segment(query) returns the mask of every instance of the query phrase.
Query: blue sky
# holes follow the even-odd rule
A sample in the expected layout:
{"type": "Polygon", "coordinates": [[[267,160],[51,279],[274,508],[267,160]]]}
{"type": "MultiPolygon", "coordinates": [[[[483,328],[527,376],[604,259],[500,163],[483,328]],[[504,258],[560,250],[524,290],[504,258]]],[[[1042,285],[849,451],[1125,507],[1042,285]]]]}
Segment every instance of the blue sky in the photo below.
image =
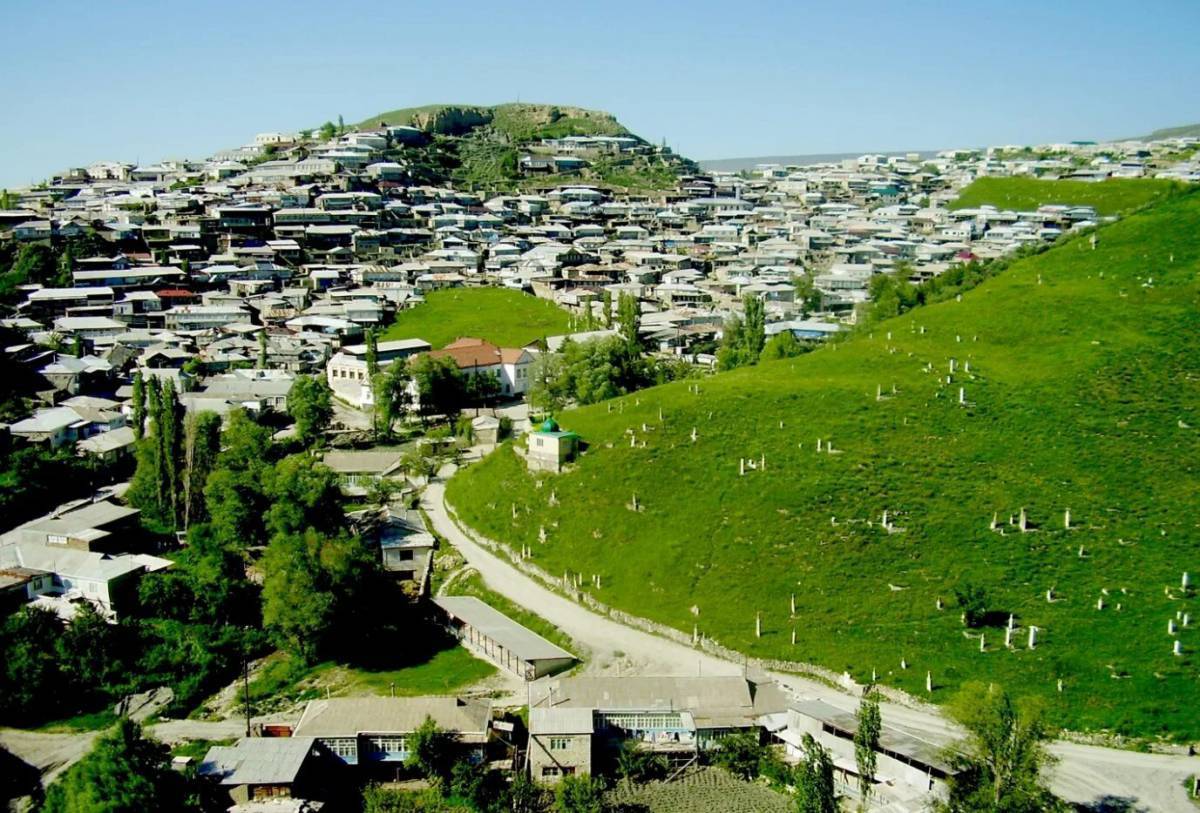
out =
{"type": "Polygon", "coordinates": [[[1200,0],[975,3],[968,0],[842,0],[838,2],[605,2],[601,3],[389,2],[177,2],[4,0],[0,15],[4,70],[0,88],[0,185],[23,185],[64,167],[106,158],[147,162],[174,156],[201,157],[269,130],[296,130],[342,114],[348,123],[396,107],[442,102],[542,101],[606,109],[639,134],[698,159],[763,155],[925,148],[1117,137],[1200,120],[1200,0]]]}

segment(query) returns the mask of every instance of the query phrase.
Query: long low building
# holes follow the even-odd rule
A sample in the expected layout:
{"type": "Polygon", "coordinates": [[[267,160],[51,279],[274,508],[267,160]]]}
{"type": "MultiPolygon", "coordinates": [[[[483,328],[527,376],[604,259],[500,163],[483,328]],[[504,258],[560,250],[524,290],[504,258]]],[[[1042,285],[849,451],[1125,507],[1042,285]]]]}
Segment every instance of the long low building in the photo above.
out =
{"type": "Polygon", "coordinates": [[[526,680],[532,680],[570,666],[578,659],[571,653],[554,644],[475,597],[467,596],[444,596],[435,598],[434,603],[446,614],[449,624],[466,647],[526,680]]]}
{"type": "MultiPolygon", "coordinates": [[[[880,730],[875,781],[888,785],[890,794],[903,796],[901,785],[913,792],[923,795],[929,791],[944,792],[946,780],[959,772],[944,746],[923,739],[885,723],[880,730]]],[[[786,756],[791,760],[802,758],[802,738],[806,733],[831,751],[836,769],[848,784],[857,781],[857,766],[854,749],[854,738],[858,724],[857,713],[845,711],[816,698],[792,703],[786,714],[786,728],[773,732],[773,736],[784,743],[786,756]]]]}

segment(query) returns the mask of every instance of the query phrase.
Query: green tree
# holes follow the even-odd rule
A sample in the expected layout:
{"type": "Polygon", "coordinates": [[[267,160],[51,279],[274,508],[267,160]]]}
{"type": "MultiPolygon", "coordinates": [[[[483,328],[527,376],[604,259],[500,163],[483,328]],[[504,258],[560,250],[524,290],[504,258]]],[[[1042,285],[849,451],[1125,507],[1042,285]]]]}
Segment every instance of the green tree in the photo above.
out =
{"type": "Polygon", "coordinates": [[[53,250],[47,245],[40,243],[30,243],[21,247],[9,272],[21,281],[17,284],[36,283],[51,286],[58,272],[58,265],[53,250]]]}
{"type": "Polygon", "coordinates": [[[618,301],[618,311],[617,315],[618,333],[629,349],[631,353],[641,353],[641,343],[639,334],[640,320],[640,307],[638,299],[632,295],[620,294],[618,301]]]}
{"type": "Polygon", "coordinates": [[[213,411],[188,414],[185,421],[184,438],[184,471],[183,524],[186,530],[192,523],[203,521],[206,517],[206,507],[204,493],[208,478],[216,466],[220,451],[221,417],[213,411]]]}
{"type": "Polygon", "coordinates": [[[57,273],[54,279],[53,283],[55,287],[67,288],[73,286],[73,276],[75,256],[73,247],[69,242],[64,248],[58,259],[57,266],[57,273]]]}
{"type": "Polygon", "coordinates": [[[716,763],[732,773],[744,779],[752,779],[758,776],[761,763],[765,750],[756,731],[733,734],[721,738],[718,749],[715,754],[716,763]]]}
{"type": "Polygon", "coordinates": [[[414,477],[423,477],[427,481],[436,475],[441,466],[441,461],[436,453],[436,447],[430,443],[419,443],[406,454],[401,461],[405,470],[414,477]]]}
{"type": "Polygon", "coordinates": [[[49,787],[41,810],[45,813],[141,813],[145,811],[168,810],[182,811],[197,809],[188,797],[182,776],[170,769],[169,750],[162,744],[144,737],[139,724],[123,718],[112,730],[100,738],[91,752],[72,767],[49,787]]]}
{"type": "Polygon", "coordinates": [[[295,423],[297,437],[307,446],[311,446],[320,440],[323,434],[329,427],[333,414],[332,392],[322,376],[298,376],[289,390],[287,401],[287,410],[295,423]]]}
{"type": "Polygon", "coordinates": [[[799,342],[791,331],[786,329],[778,332],[767,341],[763,349],[761,360],[767,361],[793,357],[803,354],[807,349],[799,342]]]}
{"type": "Polygon", "coordinates": [[[455,760],[452,738],[448,733],[439,728],[434,720],[427,716],[420,726],[408,737],[409,754],[405,762],[405,767],[418,772],[431,783],[440,788],[447,788],[455,760]]]}
{"type": "Polygon", "coordinates": [[[603,795],[606,787],[600,777],[569,775],[563,777],[556,789],[554,810],[558,813],[602,813],[604,806],[603,795]]]}
{"type": "Polygon", "coordinates": [[[394,426],[397,421],[402,421],[407,413],[410,398],[408,388],[410,379],[406,360],[398,358],[390,363],[387,368],[372,379],[372,392],[377,418],[377,428],[386,438],[392,435],[394,426]]]}
{"type": "Polygon", "coordinates": [[[747,294],[743,299],[744,323],[744,331],[743,338],[748,355],[756,362],[762,352],[765,342],[765,306],[763,301],[757,297],[747,294]]]}
{"type": "Polygon", "coordinates": [[[547,792],[534,781],[524,774],[521,773],[514,777],[509,787],[508,796],[508,809],[513,813],[544,813],[548,807],[547,792]]]}
{"type": "Polygon", "coordinates": [[[411,368],[419,399],[419,411],[423,418],[441,414],[452,420],[460,412],[465,401],[466,391],[465,383],[457,365],[451,358],[431,356],[427,354],[419,357],[411,368]]]}
{"type": "Polygon", "coordinates": [[[469,376],[466,381],[467,392],[466,396],[468,401],[479,406],[491,404],[501,395],[502,387],[499,375],[495,372],[486,371],[469,376]]]}
{"type": "Polygon", "coordinates": [[[319,129],[319,135],[321,139],[327,141],[333,139],[337,133],[337,127],[330,121],[326,121],[319,129]]]}
{"type": "Polygon", "coordinates": [[[271,434],[269,429],[256,423],[243,409],[231,412],[221,436],[222,449],[218,456],[216,469],[209,474],[204,487],[205,504],[214,535],[224,547],[238,551],[267,544],[266,514],[271,502],[266,493],[267,472],[271,469],[271,434]]]}
{"type": "Polygon", "coordinates": [[[166,495],[159,510],[169,518],[169,523],[173,528],[182,516],[183,420],[183,409],[177,397],[174,384],[170,379],[163,383],[159,403],[160,412],[156,425],[156,436],[159,440],[159,457],[166,475],[166,495]]]}
{"type": "Polygon", "coordinates": [[[611,329],[613,324],[613,304],[611,291],[605,289],[602,294],[602,318],[604,329],[611,329]]]}
{"type": "Polygon", "coordinates": [[[812,277],[807,274],[801,273],[793,276],[792,280],[795,288],[795,299],[801,306],[802,315],[806,317],[811,313],[820,310],[822,305],[821,294],[816,288],[812,277]]]}
{"type": "Polygon", "coordinates": [[[721,344],[717,353],[717,360],[718,370],[727,371],[753,363],[746,353],[745,328],[743,320],[735,314],[727,320],[724,326],[721,344]]]}
{"type": "Polygon", "coordinates": [[[88,709],[96,700],[105,700],[129,682],[128,665],[123,638],[125,629],[112,624],[89,603],[84,602],[55,642],[64,684],[68,685],[75,705],[88,709]]]}
{"type": "Polygon", "coordinates": [[[878,695],[873,685],[867,685],[860,700],[858,715],[858,723],[854,737],[855,760],[859,779],[860,800],[859,807],[862,812],[868,810],[873,789],[881,727],[881,716],[878,695]]]}
{"type": "Polygon", "coordinates": [[[797,813],[837,813],[839,806],[834,782],[833,761],[829,751],[816,742],[807,732],[803,737],[802,744],[804,755],[795,771],[793,780],[797,813]]]}
{"type": "Polygon", "coordinates": [[[144,435],[147,411],[146,396],[146,387],[142,372],[138,370],[134,375],[132,385],[132,420],[135,437],[139,442],[144,435]]]}
{"type": "Polygon", "coordinates": [[[337,132],[339,136],[345,132],[345,127],[343,117],[340,113],[337,120],[337,132]]]}
{"type": "Polygon", "coordinates": [[[323,648],[322,636],[327,635],[333,622],[335,610],[335,597],[323,586],[319,565],[319,549],[323,539],[314,532],[301,535],[286,535],[273,538],[261,562],[265,573],[263,588],[263,624],[273,634],[278,643],[306,663],[314,663],[323,648]]]}
{"type": "Polygon", "coordinates": [[[183,412],[170,382],[160,386],[157,378],[150,377],[145,388],[150,431],[137,445],[135,452],[137,463],[127,496],[129,502],[142,510],[145,516],[166,529],[173,529],[182,515],[182,489],[183,483],[182,424],[183,412]]]}
{"type": "Polygon", "coordinates": [[[51,643],[62,634],[62,624],[52,610],[27,605],[6,619],[0,629],[0,710],[0,718],[9,723],[19,725],[55,716],[61,708],[69,689],[55,648],[51,643]]]}
{"type": "Polygon", "coordinates": [[[996,684],[967,683],[949,705],[950,714],[968,733],[952,758],[960,772],[951,779],[949,799],[939,808],[954,813],[982,813],[986,811],[1001,811],[1005,813],[1026,813],[1061,809],[1061,804],[1042,784],[1041,773],[1053,761],[1044,745],[1050,733],[1044,721],[1044,706],[1039,698],[1028,697],[1015,700],[996,684]]]}
{"type": "Polygon", "coordinates": [[[264,329],[258,332],[258,369],[266,369],[268,365],[268,347],[266,330],[264,329]]]}
{"type": "Polygon", "coordinates": [[[314,663],[321,655],[354,650],[349,641],[358,642],[363,631],[360,613],[370,590],[376,587],[374,557],[361,541],[344,533],[327,536],[311,529],[302,533],[274,536],[263,558],[263,623],[280,645],[306,663],[314,663]]]}
{"type": "Polygon", "coordinates": [[[266,526],[272,536],[293,534],[313,529],[323,534],[332,534],[341,529],[344,515],[341,509],[341,496],[337,478],[333,471],[308,454],[295,454],[282,459],[272,468],[265,469],[263,479],[270,506],[266,514],[266,526]]]}
{"type": "Polygon", "coordinates": [[[989,597],[986,589],[982,586],[970,581],[965,581],[954,587],[954,594],[957,606],[961,608],[965,622],[968,627],[976,627],[982,625],[986,620],[988,611],[989,597]]]}
{"type": "Polygon", "coordinates": [[[529,385],[527,393],[527,400],[534,409],[551,414],[561,411],[569,397],[570,387],[566,362],[562,355],[548,351],[543,351],[534,359],[529,369],[529,385]]]}
{"type": "Polygon", "coordinates": [[[660,755],[639,747],[636,742],[624,742],[617,753],[617,771],[621,778],[632,783],[640,783],[660,777],[665,773],[667,766],[665,759],[660,755]]]}

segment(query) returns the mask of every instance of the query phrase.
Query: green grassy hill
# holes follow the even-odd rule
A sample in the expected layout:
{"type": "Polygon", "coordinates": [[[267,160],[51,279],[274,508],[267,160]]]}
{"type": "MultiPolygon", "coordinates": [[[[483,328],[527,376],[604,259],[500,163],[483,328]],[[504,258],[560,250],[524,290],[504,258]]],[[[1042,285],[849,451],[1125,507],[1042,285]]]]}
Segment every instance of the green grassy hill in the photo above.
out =
{"type": "Polygon", "coordinates": [[[416,126],[430,135],[425,145],[397,147],[389,157],[408,163],[417,183],[440,183],[449,181],[464,188],[498,192],[547,188],[569,183],[598,184],[620,192],[639,193],[676,189],[679,174],[696,170],[694,163],[670,153],[649,150],[644,154],[612,156],[590,156],[588,166],[579,172],[522,177],[517,164],[523,151],[541,139],[577,135],[623,135],[638,138],[609,113],[576,107],[525,103],[511,103],[492,106],[462,105],[431,105],[387,111],[357,124],[358,129],[376,127],[383,123],[416,126]]]}
{"type": "Polygon", "coordinates": [[[964,189],[958,198],[949,204],[950,209],[975,208],[988,203],[1004,210],[1031,211],[1048,204],[1093,205],[1099,215],[1112,215],[1130,211],[1184,189],[1178,182],[1154,179],[1112,179],[1100,182],[1049,180],[1019,177],[984,177],[974,181],[964,189]]]}
{"type": "Polygon", "coordinates": [[[1200,123],[1194,124],[1158,129],[1146,135],[1136,137],[1133,140],[1149,141],[1183,137],[1191,137],[1200,136],[1200,123]]]}
{"type": "Polygon", "coordinates": [[[809,661],[868,680],[874,668],[882,682],[925,697],[925,672],[933,672],[933,701],[943,700],[967,679],[986,679],[1048,699],[1056,721],[1072,728],[1193,739],[1200,736],[1200,713],[1195,702],[1200,660],[1200,598],[1179,592],[1183,570],[1200,582],[1200,359],[1200,194],[1178,197],[1101,229],[1096,250],[1082,237],[1018,262],[957,300],[920,308],[813,354],[707,378],[694,394],[685,381],[563,414],[560,421],[590,444],[579,465],[539,487],[509,447],[462,473],[449,483],[448,498],[468,524],[510,545],[529,544],[548,572],[601,573],[600,600],[690,633],[695,623],[706,636],[751,655],[809,661]],[[954,591],[972,584],[986,591],[985,648],[961,622],[954,591]],[[1189,612],[1193,623],[1179,632],[1185,655],[1175,658],[1167,628],[1178,612],[1189,612]],[[1004,647],[1003,621],[1012,612],[1020,627],[1011,650],[1004,647]],[[739,474],[739,458],[764,458],[767,468],[739,474]],[[1008,524],[1024,508],[1031,533],[1008,524]],[[1026,647],[1029,625],[1040,628],[1036,649],[1026,647]],[[904,532],[889,533],[880,526],[883,512],[904,532]],[[755,636],[755,613],[762,613],[762,637],[755,636]],[[995,514],[1004,533],[988,529],[995,514]],[[837,451],[817,453],[817,440],[837,451]]]}
{"type": "Polygon", "coordinates": [[[485,339],[501,347],[519,347],[546,336],[568,333],[570,314],[550,302],[514,290],[499,288],[459,288],[427,293],[425,304],[399,312],[396,320],[380,337],[381,341],[420,337],[437,349],[461,337],[469,336],[485,339]]]}
{"type": "Polygon", "coordinates": [[[358,124],[359,129],[377,127],[382,123],[415,126],[432,133],[458,135],[478,127],[489,126],[515,141],[528,141],[542,138],[572,135],[625,135],[629,132],[610,113],[567,106],[525,103],[509,103],[491,106],[439,104],[393,110],[376,115],[358,124]]]}

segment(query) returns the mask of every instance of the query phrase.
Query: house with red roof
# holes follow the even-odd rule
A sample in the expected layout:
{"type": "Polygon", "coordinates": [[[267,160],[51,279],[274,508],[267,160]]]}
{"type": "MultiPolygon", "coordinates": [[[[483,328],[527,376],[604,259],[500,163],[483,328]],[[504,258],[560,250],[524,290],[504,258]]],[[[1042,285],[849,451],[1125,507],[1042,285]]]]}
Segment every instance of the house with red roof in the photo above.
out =
{"type": "Polygon", "coordinates": [[[449,358],[454,361],[463,375],[468,376],[493,373],[499,377],[502,395],[511,396],[524,394],[528,390],[529,368],[533,360],[533,355],[523,348],[500,348],[483,339],[471,337],[461,337],[440,350],[430,351],[429,356],[436,358],[449,358]]]}

